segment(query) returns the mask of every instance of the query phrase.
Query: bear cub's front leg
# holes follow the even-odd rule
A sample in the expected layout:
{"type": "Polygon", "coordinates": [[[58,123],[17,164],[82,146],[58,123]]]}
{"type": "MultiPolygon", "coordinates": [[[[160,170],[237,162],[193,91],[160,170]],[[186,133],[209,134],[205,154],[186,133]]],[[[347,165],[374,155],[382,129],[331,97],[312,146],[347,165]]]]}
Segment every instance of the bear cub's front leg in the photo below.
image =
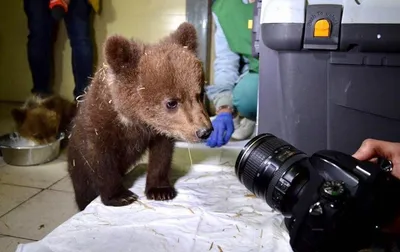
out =
{"type": "Polygon", "coordinates": [[[157,136],[150,142],[149,149],[149,162],[146,183],[146,188],[145,192],[148,199],[157,200],[170,200],[174,198],[177,194],[176,190],[170,183],[169,178],[169,174],[171,170],[171,166],[174,147],[174,141],[164,136],[157,136]]]}

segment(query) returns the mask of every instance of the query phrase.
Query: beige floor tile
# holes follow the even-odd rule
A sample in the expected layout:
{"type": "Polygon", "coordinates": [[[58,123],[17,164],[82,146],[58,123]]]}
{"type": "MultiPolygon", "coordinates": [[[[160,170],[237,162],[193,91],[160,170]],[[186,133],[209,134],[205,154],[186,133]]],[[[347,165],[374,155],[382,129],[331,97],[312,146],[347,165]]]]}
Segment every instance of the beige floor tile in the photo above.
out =
{"type": "Polygon", "coordinates": [[[22,237],[29,239],[37,240],[41,239],[55,228],[64,222],[78,212],[77,208],[74,201],[74,196],[72,193],[49,190],[45,190],[21,205],[9,213],[0,218],[0,233],[13,236],[22,237]]]}
{"type": "Polygon", "coordinates": [[[17,238],[6,236],[1,236],[0,234],[0,251],[3,252],[15,252],[18,245],[18,244],[23,243],[27,243],[32,242],[31,240],[21,239],[22,238],[17,238]]]}
{"type": "Polygon", "coordinates": [[[62,149],[58,158],[58,160],[65,161],[67,161],[67,150],[65,147],[63,150],[62,149]]]}
{"type": "Polygon", "coordinates": [[[67,176],[61,180],[49,188],[49,189],[54,190],[69,192],[74,192],[73,186],[71,180],[69,176],[67,176]]]}
{"type": "Polygon", "coordinates": [[[217,165],[219,164],[221,159],[222,149],[208,149],[176,148],[174,154],[173,163],[178,164],[190,164],[192,158],[192,163],[195,164],[206,164],[217,165]]]}
{"type": "Polygon", "coordinates": [[[205,164],[216,165],[220,164],[221,159],[222,149],[212,149],[208,148],[206,149],[190,149],[190,156],[191,154],[193,164],[205,164]]]}
{"type": "Polygon", "coordinates": [[[0,184],[0,216],[4,215],[5,214],[9,211],[11,210],[41,191],[41,189],[30,188],[26,187],[16,186],[10,185],[0,184]]]}
{"type": "Polygon", "coordinates": [[[3,159],[4,158],[0,157],[0,167],[5,166],[3,165],[7,165],[6,164],[3,159]]]}
{"type": "Polygon", "coordinates": [[[189,154],[187,149],[181,148],[175,148],[173,158],[172,163],[178,165],[190,165],[190,159],[189,154]]]}
{"type": "Polygon", "coordinates": [[[242,149],[225,149],[222,151],[221,160],[220,164],[226,166],[230,166],[234,167],[239,154],[241,150],[242,149]]]}
{"type": "Polygon", "coordinates": [[[14,166],[6,165],[0,168],[0,183],[25,186],[39,188],[47,188],[53,184],[60,180],[67,175],[67,163],[64,161],[57,160],[46,164],[35,166],[30,166],[26,167],[20,166],[14,166]]]}

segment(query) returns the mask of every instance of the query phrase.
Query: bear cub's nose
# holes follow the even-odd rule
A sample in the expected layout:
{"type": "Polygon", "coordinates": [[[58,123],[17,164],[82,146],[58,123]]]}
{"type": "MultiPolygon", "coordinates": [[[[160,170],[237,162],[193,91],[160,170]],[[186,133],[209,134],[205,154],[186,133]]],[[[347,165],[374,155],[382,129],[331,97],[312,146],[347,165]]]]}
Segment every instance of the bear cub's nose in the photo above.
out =
{"type": "Polygon", "coordinates": [[[209,128],[202,128],[197,131],[196,130],[196,135],[199,139],[203,139],[204,140],[208,138],[211,134],[213,130],[213,127],[209,128]]]}

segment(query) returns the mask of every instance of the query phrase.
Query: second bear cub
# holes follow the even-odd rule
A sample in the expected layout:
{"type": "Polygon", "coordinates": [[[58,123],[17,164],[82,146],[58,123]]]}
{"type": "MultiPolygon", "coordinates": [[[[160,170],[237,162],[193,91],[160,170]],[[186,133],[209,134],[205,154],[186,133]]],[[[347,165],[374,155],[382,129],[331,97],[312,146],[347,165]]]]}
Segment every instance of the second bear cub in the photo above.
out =
{"type": "Polygon", "coordinates": [[[199,142],[207,139],[213,129],[209,118],[202,103],[204,79],[202,64],[196,56],[197,44],[196,29],[190,23],[182,23],[177,30],[157,44],[144,44],[115,35],[108,38],[104,46],[105,65],[95,75],[83,102],[79,106],[79,111],[74,120],[68,151],[68,164],[78,206],[82,210],[99,195],[103,203],[110,206],[121,206],[130,204],[137,199],[137,195],[124,187],[122,183],[123,177],[128,170],[149,149],[149,160],[145,193],[148,199],[161,200],[173,199],[177,193],[169,180],[175,138],[190,142],[199,142]]]}
{"type": "Polygon", "coordinates": [[[64,133],[68,135],[68,131],[70,130],[70,124],[76,112],[76,105],[72,102],[58,95],[54,95],[44,98],[34,95],[32,95],[27,99],[22,107],[18,108],[14,108],[11,112],[13,118],[16,125],[16,130],[21,137],[32,141],[35,145],[48,144],[55,141],[60,133],[64,133]]]}

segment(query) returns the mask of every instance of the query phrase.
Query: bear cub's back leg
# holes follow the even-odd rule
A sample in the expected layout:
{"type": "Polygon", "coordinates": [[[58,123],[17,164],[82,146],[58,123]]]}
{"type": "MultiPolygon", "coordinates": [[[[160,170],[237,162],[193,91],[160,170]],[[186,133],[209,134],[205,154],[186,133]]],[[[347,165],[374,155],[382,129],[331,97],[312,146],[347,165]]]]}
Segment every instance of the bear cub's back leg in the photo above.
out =
{"type": "MultiPolygon", "coordinates": [[[[138,196],[123,186],[123,176],[120,171],[121,165],[124,165],[124,159],[119,159],[117,154],[108,152],[107,155],[95,155],[90,158],[90,155],[84,155],[86,154],[85,150],[75,150],[74,145],[71,145],[69,151],[69,171],[74,188],[76,201],[80,210],[82,210],[99,195],[104,205],[111,206],[123,206],[128,205],[137,200],[138,196]]],[[[98,152],[94,151],[94,153],[102,153],[98,152]]]]}
{"type": "Polygon", "coordinates": [[[75,169],[76,163],[77,161],[79,164],[79,160],[72,159],[74,160],[68,160],[68,169],[71,179],[74,190],[75,196],[75,200],[80,211],[84,210],[88,204],[90,204],[98,195],[86,171],[84,170],[75,169]]]}

